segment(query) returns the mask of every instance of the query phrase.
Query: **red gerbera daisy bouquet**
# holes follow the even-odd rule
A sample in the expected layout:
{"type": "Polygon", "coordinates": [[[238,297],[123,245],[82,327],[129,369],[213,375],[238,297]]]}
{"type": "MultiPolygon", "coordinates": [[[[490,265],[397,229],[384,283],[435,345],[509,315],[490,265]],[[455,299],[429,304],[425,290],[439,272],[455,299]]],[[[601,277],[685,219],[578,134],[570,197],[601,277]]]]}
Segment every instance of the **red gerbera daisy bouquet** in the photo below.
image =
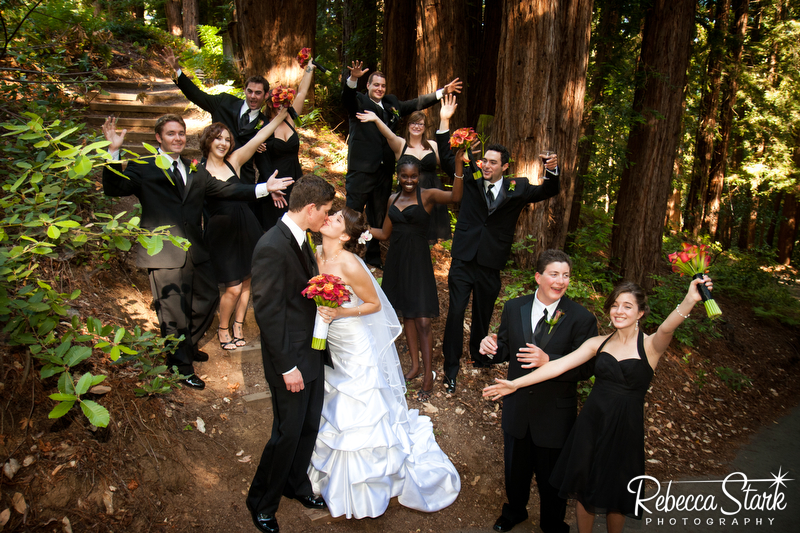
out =
{"type": "MultiPolygon", "coordinates": [[[[685,274],[694,278],[702,279],[704,274],[708,272],[708,268],[710,264],[710,259],[709,255],[710,249],[708,245],[700,245],[700,246],[683,243],[683,250],[669,254],[668,258],[672,266],[672,270],[682,276],[685,274]]],[[[704,284],[696,285],[701,295],[707,314],[711,318],[716,318],[722,314],[721,310],[704,284]]]]}
{"type": "Polygon", "coordinates": [[[297,119],[297,114],[292,105],[297,91],[295,89],[279,85],[270,90],[269,96],[269,100],[273,108],[287,107],[289,111],[289,115],[294,119],[297,119]]]}
{"type": "MultiPolygon", "coordinates": [[[[323,306],[335,308],[340,306],[345,302],[350,301],[350,295],[341,278],[328,274],[320,274],[310,279],[307,287],[303,290],[301,294],[309,299],[313,299],[318,306],[323,306]]],[[[319,314],[316,315],[313,337],[312,340],[312,348],[320,350],[325,349],[329,324],[324,322],[319,314]]]]}

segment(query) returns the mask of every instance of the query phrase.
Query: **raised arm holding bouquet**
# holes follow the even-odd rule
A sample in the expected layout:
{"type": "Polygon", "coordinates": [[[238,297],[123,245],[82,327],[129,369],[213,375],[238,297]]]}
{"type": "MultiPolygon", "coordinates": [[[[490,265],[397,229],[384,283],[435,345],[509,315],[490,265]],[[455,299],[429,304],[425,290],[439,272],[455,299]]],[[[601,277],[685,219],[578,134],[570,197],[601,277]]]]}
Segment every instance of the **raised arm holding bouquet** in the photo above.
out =
{"type": "Polygon", "coordinates": [[[541,366],[537,370],[512,381],[497,379],[497,384],[485,388],[482,396],[496,400],[510,394],[527,394],[525,387],[551,379],[595,357],[595,384],[574,425],[550,477],[550,483],[558,489],[560,497],[575,497],[579,532],[587,533],[592,530],[595,513],[606,514],[608,531],[622,531],[626,515],[641,520],[641,508],[635,504],[640,485],[629,487],[629,482],[644,473],[644,439],[643,402],[657,363],[668,347],[674,332],[701,298],[697,287],[702,284],[711,290],[711,280],[706,276],[691,281],[687,294],[652,335],[645,335],[639,327],[639,322],[649,311],[645,293],[637,284],[626,282],[618,285],[606,300],[604,308],[609,314],[615,330],[611,335],[593,337],[572,353],[548,362],[549,356],[531,343],[527,345],[532,366],[541,366]]]}
{"type": "MultiPolygon", "coordinates": [[[[691,245],[684,242],[682,251],[672,253],[667,257],[672,265],[673,272],[679,273],[682,277],[685,274],[693,278],[702,279],[703,275],[708,272],[708,268],[710,265],[710,259],[707,254],[710,248],[706,245],[691,245]]],[[[707,314],[709,318],[716,318],[722,314],[721,310],[718,305],[704,285],[700,284],[698,286],[707,314]]]]}

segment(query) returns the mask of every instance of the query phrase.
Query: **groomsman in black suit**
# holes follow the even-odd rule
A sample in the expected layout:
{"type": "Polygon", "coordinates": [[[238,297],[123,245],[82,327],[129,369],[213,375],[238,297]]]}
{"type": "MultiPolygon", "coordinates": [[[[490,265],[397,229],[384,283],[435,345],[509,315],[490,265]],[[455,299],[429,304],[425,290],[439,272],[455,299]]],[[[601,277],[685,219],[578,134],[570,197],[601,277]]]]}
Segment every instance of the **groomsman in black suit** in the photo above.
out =
{"type": "MultiPolygon", "coordinates": [[[[576,418],[577,402],[576,383],[593,375],[595,359],[554,379],[522,389],[504,398],[502,421],[504,437],[505,483],[508,502],[494,525],[494,531],[506,532],[529,517],[526,508],[529,499],[532,477],[535,472],[540,498],[540,527],[546,533],[566,533],[570,529],[564,521],[567,502],[549,482],[549,477],[576,418]]],[[[538,257],[535,278],[539,287],[535,293],[510,300],[505,305],[498,334],[485,337],[480,344],[480,353],[494,358],[494,362],[509,361],[508,379],[516,379],[548,361],[557,359],[575,350],[586,340],[597,335],[597,323],[595,317],[581,305],[570,300],[565,294],[569,284],[572,262],[568,255],[559,250],[546,250],[538,257]]]]}
{"type": "Polygon", "coordinates": [[[311,343],[316,313],[316,303],[301,294],[310,279],[319,272],[307,231],[318,231],[326,220],[335,195],[335,189],[323,179],[313,175],[305,175],[295,183],[289,202],[289,210],[259,241],[254,252],[252,268],[252,287],[255,314],[261,333],[262,356],[265,374],[271,392],[273,416],[272,435],[265,448],[246,500],[254,523],[261,532],[277,533],[279,528],[275,515],[282,496],[296,499],[308,508],[325,508],[324,500],[314,496],[307,472],[320,423],[324,388],[324,364],[331,364],[329,352],[312,349],[311,343]]]}
{"type": "MultiPolygon", "coordinates": [[[[500,144],[487,145],[480,172],[473,166],[470,175],[464,177],[464,192],[454,233],[451,252],[452,259],[448,277],[449,305],[443,340],[444,370],[444,384],[447,392],[454,392],[462,352],[464,315],[472,293],[472,318],[469,347],[475,368],[485,367],[491,363],[479,352],[481,339],[487,334],[495,301],[501,288],[500,271],[504,267],[510,252],[518,217],[525,206],[555,196],[560,190],[556,155],[551,156],[546,162],[544,182],[540,185],[533,185],[525,178],[504,179],[502,174],[507,170],[510,157],[508,150],[500,144]]],[[[448,135],[437,135],[438,146],[449,146],[448,135]]]]}
{"type": "MultiPolygon", "coordinates": [[[[374,227],[381,227],[385,216],[388,199],[391,193],[392,177],[395,170],[395,156],[386,139],[373,122],[361,122],[355,115],[366,110],[374,112],[391,130],[396,132],[401,117],[432,106],[445,95],[461,91],[462,83],[457,78],[437,91],[408,101],[401,101],[394,95],[386,93],[386,79],[382,72],[376,71],[368,78],[367,95],[357,92],[357,80],[370,69],[363,69],[361,61],[354,61],[349,68],[350,74],[343,87],[342,100],[349,116],[348,157],[348,170],[345,178],[347,205],[358,212],[366,211],[368,223],[374,227]]],[[[365,257],[365,263],[381,268],[379,241],[374,239],[368,245],[365,257]]]]}
{"type": "MultiPolygon", "coordinates": [[[[170,235],[187,239],[191,245],[187,252],[165,240],[163,249],[151,256],[141,244],[137,244],[137,266],[148,270],[155,307],[159,320],[162,336],[172,335],[185,337],[167,359],[168,365],[177,367],[181,374],[190,375],[184,382],[187,386],[203,390],[205,383],[194,374],[193,361],[207,361],[208,355],[198,350],[198,343],[212,322],[219,299],[219,292],[210,262],[210,252],[203,241],[201,221],[205,195],[247,201],[268,195],[273,191],[283,189],[294,181],[290,178],[270,180],[257,186],[225,183],[210,176],[203,166],[180,157],[186,143],[185,122],[179,115],[165,115],[156,120],[155,133],[160,153],[168,155],[173,165],[168,172],[157,166],[154,158],[148,158],[145,164],[130,162],[121,177],[119,163],[103,169],[103,192],[108,196],[137,195],[142,207],[141,227],[151,230],[163,226],[169,226],[170,235]]],[[[115,132],[116,119],[108,118],[103,126],[103,133],[110,144],[108,150],[117,161],[126,131],[115,132]]]]}
{"type": "MultiPolygon", "coordinates": [[[[261,76],[252,76],[245,82],[245,101],[225,93],[214,95],[207,94],[197,87],[182,71],[179,62],[172,51],[167,49],[162,58],[176,71],[174,81],[188,100],[211,114],[212,122],[221,122],[229,128],[233,135],[233,139],[237,148],[242,146],[252,139],[259,129],[270,121],[260,110],[263,106],[269,90],[269,83],[261,76]]],[[[258,169],[261,181],[266,181],[268,174],[268,163],[267,154],[257,152],[251,160],[242,165],[240,178],[243,183],[254,184],[256,180],[253,162],[258,169]]]]}

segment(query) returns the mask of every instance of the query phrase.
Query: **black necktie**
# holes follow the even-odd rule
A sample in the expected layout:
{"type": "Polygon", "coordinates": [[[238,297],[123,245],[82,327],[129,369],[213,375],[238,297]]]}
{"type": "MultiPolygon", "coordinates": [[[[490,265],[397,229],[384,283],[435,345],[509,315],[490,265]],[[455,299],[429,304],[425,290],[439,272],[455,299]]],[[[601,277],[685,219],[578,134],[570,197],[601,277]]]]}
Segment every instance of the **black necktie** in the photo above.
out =
{"type": "Polygon", "coordinates": [[[241,115],[240,120],[240,129],[243,129],[249,124],[250,120],[250,113],[246,111],[245,113],[241,115]]]}
{"type": "Polygon", "coordinates": [[[179,170],[178,162],[176,159],[173,163],[171,170],[173,178],[180,194],[183,195],[184,191],[184,183],[182,175],[179,170]]]}
{"type": "Polygon", "coordinates": [[[547,318],[547,309],[545,308],[544,312],[541,318],[538,322],[535,329],[534,334],[534,343],[538,346],[540,345],[543,336],[547,318]]]}
{"type": "Polygon", "coordinates": [[[491,183],[488,186],[487,193],[490,203],[494,203],[495,197],[493,189],[494,189],[494,185],[495,184],[491,183]]]}
{"type": "Polygon", "coordinates": [[[313,275],[318,275],[318,269],[315,258],[308,241],[308,237],[304,241],[302,247],[301,247],[306,256],[308,263],[309,268],[313,275]]]}

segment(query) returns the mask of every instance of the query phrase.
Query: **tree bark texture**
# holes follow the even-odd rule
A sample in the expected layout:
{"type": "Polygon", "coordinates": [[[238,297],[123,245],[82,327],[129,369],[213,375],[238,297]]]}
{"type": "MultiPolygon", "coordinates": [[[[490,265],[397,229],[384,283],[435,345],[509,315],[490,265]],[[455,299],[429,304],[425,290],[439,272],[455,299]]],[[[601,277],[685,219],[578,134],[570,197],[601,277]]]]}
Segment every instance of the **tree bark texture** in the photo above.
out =
{"type": "Polygon", "coordinates": [[[168,30],[171,34],[179,37],[183,35],[183,21],[181,8],[182,2],[181,0],[165,0],[165,10],[168,30]]]}
{"type": "Polygon", "coordinates": [[[200,19],[199,14],[199,4],[198,0],[182,0],[182,11],[183,33],[184,38],[195,43],[198,47],[201,46],[197,27],[200,19]]]}
{"type": "MultiPolygon", "coordinates": [[[[417,89],[413,95],[406,95],[400,98],[410,98],[419,94],[426,94],[441,88],[446,84],[458,77],[463,79],[467,71],[467,52],[465,43],[457,37],[466,34],[465,30],[467,23],[467,0],[417,0],[416,20],[417,26],[417,67],[416,71],[417,89]]],[[[457,94],[459,105],[451,122],[454,128],[466,126],[467,104],[469,89],[464,83],[461,94],[457,94]]],[[[427,109],[429,138],[437,130],[439,121],[439,105],[427,109]]]]}
{"type": "Polygon", "coordinates": [[[775,235],[777,227],[777,223],[780,218],[780,210],[784,195],[784,191],[780,191],[773,196],[773,205],[768,232],[766,238],[766,245],[773,248],[775,235]]]}
{"type": "Polygon", "coordinates": [[[730,70],[723,83],[723,94],[720,112],[719,140],[714,147],[708,190],[706,196],[706,214],[704,222],[712,238],[716,236],[724,181],[727,168],[727,156],[734,116],[734,112],[741,68],[744,41],[747,29],[747,23],[749,0],[734,0],[734,28],[727,46],[730,52],[730,56],[728,62],[730,70]]]}
{"type": "Polygon", "coordinates": [[[612,229],[611,257],[623,278],[637,283],[649,290],[652,284],[650,274],[655,271],[661,257],[663,221],[670,189],[670,181],[681,129],[681,114],[686,74],[690,56],[696,4],[693,0],[655,0],[646,14],[633,108],[644,120],[631,129],[627,146],[630,164],[623,170],[612,229]]]}
{"type": "Polygon", "coordinates": [[[778,235],[778,263],[785,265],[790,265],[797,231],[797,221],[800,214],[800,204],[797,200],[797,191],[786,192],[783,207],[782,218],[778,235]]]}
{"type": "Polygon", "coordinates": [[[537,241],[534,255],[521,253],[515,258],[524,267],[530,267],[541,250],[548,248],[563,248],[565,243],[575,182],[575,168],[577,160],[577,144],[583,112],[591,27],[592,1],[505,0],[497,80],[497,102],[492,141],[505,145],[511,152],[514,162],[509,171],[519,176],[526,176],[535,183],[545,174],[539,152],[547,148],[558,152],[561,190],[557,196],[526,208],[521,215],[516,234],[518,241],[531,234],[537,241]]]}
{"type": "Polygon", "coordinates": [[[469,126],[475,127],[481,115],[495,115],[496,99],[496,85],[490,81],[496,79],[503,20],[503,0],[485,0],[481,24],[465,37],[478,44],[478,49],[474,54],[470,54],[468,58],[466,78],[467,86],[472,89],[467,91],[467,98],[461,100],[467,103],[468,110],[467,117],[469,126]],[[478,59],[472,64],[473,58],[478,59]]]}
{"type": "Polygon", "coordinates": [[[717,0],[714,9],[714,26],[708,38],[709,53],[707,63],[706,77],[700,107],[700,119],[696,133],[694,162],[684,217],[686,221],[685,229],[697,237],[703,223],[705,200],[709,179],[713,154],[722,77],[722,65],[725,54],[725,38],[728,31],[730,0],[717,0]]]}
{"type": "Polygon", "coordinates": [[[402,99],[411,98],[417,92],[416,63],[416,3],[405,0],[384,0],[383,35],[383,45],[381,69],[386,75],[390,92],[397,95],[402,99]]]}
{"type": "MultiPolygon", "coordinates": [[[[358,90],[365,90],[370,73],[377,71],[379,66],[380,54],[378,44],[377,26],[378,22],[378,11],[377,2],[370,0],[343,0],[342,37],[344,64],[348,66],[355,60],[363,61],[365,67],[371,69],[368,73],[360,78],[358,82],[358,90]]],[[[408,50],[404,53],[413,55],[413,50],[408,50]]],[[[345,73],[349,72],[345,68],[345,73]]]]}
{"type": "MultiPolygon", "coordinates": [[[[316,53],[313,48],[316,34],[316,3],[305,2],[300,4],[286,0],[272,0],[265,2],[258,0],[236,0],[238,40],[241,48],[245,78],[255,75],[265,76],[271,87],[282,85],[296,89],[302,77],[303,71],[296,59],[297,54],[303,47],[312,47],[312,54],[316,53]]],[[[309,95],[313,99],[313,91],[309,91],[309,95]]]]}

